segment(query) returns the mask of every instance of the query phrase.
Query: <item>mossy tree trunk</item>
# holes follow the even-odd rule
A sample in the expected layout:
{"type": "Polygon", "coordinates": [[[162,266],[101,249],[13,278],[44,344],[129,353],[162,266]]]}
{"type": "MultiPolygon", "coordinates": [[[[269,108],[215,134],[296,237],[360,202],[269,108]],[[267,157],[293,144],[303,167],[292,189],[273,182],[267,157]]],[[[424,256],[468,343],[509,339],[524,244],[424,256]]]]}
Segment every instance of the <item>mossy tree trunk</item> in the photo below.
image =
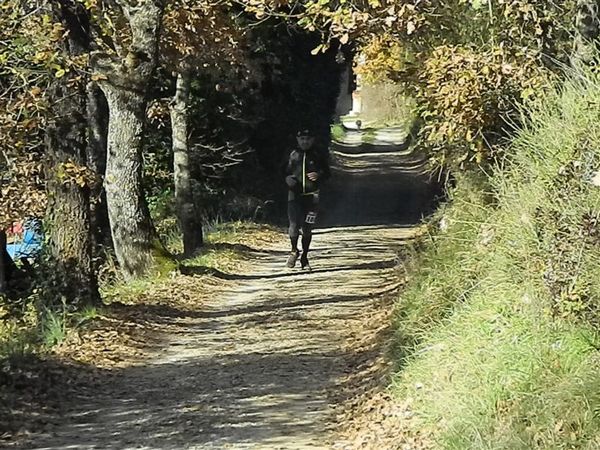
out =
{"type": "MultiPolygon", "coordinates": [[[[46,128],[48,209],[47,218],[48,244],[51,270],[60,282],[60,290],[70,303],[86,304],[99,302],[97,279],[92,262],[92,243],[89,202],[88,171],[85,165],[85,158],[87,147],[86,97],[85,85],[81,80],[81,74],[73,73],[55,81],[50,90],[53,119],[46,128]]],[[[63,51],[72,57],[89,51],[89,24],[87,12],[83,6],[74,0],[60,0],[55,6],[55,12],[68,32],[63,51]]]]}
{"type": "Polygon", "coordinates": [[[200,249],[203,243],[202,225],[196,209],[190,174],[190,161],[188,136],[189,112],[191,77],[191,71],[183,70],[177,75],[176,90],[170,109],[172,132],[174,167],[174,182],[177,217],[183,237],[184,256],[191,256],[200,249]]]}
{"type": "Polygon", "coordinates": [[[125,1],[119,2],[129,23],[131,34],[131,42],[123,58],[114,57],[98,54],[92,58],[93,68],[102,80],[99,84],[106,97],[109,106],[108,151],[104,183],[111,231],[115,252],[121,271],[126,279],[144,276],[156,268],[159,259],[168,257],[161,245],[151,220],[142,185],[142,156],[146,118],[147,94],[157,62],[158,40],[164,4],[161,0],[142,0],[133,5],[125,1]]]}

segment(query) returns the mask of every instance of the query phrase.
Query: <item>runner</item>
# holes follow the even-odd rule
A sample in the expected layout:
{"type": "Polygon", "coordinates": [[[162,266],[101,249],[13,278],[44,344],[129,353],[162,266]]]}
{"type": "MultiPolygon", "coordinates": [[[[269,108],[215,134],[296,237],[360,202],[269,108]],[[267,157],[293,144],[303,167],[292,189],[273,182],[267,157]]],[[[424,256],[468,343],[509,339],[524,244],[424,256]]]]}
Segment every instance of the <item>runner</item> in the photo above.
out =
{"type": "Polygon", "coordinates": [[[312,238],[312,230],[317,217],[319,201],[319,190],[321,183],[330,176],[330,172],[327,155],[323,152],[319,152],[314,145],[315,141],[314,133],[307,129],[302,129],[297,134],[297,148],[290,153],[286,169],[286,183],[288,187],[288,207],[289,233],[291,244],[291,253],[287,261],[287,266],[293,268],[300,256],[301,268],[310,270],[308,255],[312,238]],[[302,230],[302,253],[301,258],[298,243],[300,232],[302,230]]]}

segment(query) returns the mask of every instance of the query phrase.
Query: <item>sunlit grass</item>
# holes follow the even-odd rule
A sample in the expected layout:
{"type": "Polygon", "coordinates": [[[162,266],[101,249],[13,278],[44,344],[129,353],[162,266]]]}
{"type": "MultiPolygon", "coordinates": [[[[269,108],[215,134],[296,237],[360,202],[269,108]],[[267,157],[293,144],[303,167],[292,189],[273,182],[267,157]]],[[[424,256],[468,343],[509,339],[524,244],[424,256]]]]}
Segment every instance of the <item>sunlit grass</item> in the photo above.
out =
{"type": "MultiPolygon", "coordinates": [[[[206,274],[210,273],[210,269],[229,273],[241,270],[241,265],[248,256],[247,252],[254,249],[258,250],[276,240],[280,237],[281,232],[278,228],[268,225],[242,221],[223,222],[216,220],[205,226],[204,231],[204,238],[205,244],[198,254],[190,258],[178,262],[179,266],[206,269],[206,274]]],[[[127,303],[135,302],[146,292],[150,290],[159,283],[177,275],[177,270],[157,276],[149,276],[145,278],[133,280],[112,282],[101,286],[101,294],[105,301],[109,303],[116,301],[127,303]]]]}
{"type": "Polygon", "coordinates": [[[333,141],[338,141],[338,142],[342,141],[345,135],[345,131],[343,125],[339,123],[338,123],[331,125],[330,134],[333,141]]]}
{"type": "Polygon", "coordinates": [[[426,429],[432,431],[438,449],[600,449],[600,336],[598,329],[600,306],[600,261],[597,251],[599,241],[600,188],[590,184],[591,175],[600,168],[600,135],[597,124],[600,101],[600,82],[588,73],[586,81],[569,82],[535,106],[531,104],[532,116],[510,146],[508,160],[491,175],[486,186],[468,176],[459,177],[450,204],[439,212],[435,220],[443,220],[445,232],[434,231],[425,252],[413,260],[409,286],[398,301],[396,311],[396,358],[398,366],[392,389],[399,396],[410,400],[416,419],[411,423],[415,430],[426,429]]]}

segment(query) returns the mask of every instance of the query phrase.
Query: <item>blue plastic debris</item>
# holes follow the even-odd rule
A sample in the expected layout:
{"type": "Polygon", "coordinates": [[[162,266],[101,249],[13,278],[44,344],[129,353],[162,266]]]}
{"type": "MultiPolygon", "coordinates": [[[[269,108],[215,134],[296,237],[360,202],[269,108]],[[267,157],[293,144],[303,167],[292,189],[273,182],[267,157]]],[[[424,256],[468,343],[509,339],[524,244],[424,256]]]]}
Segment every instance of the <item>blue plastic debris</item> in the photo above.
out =
{"type": "Polygon", "coordinates": [[[17,260],[23,258],[33,258],[40,252],[43,242],[43,237],[40,224],[34,221],[32,221],[25,224],[23,230],[22,237],[17,237],[17,239],[7,245],[6,248],[8,253],[13,260],[17,260]]]}

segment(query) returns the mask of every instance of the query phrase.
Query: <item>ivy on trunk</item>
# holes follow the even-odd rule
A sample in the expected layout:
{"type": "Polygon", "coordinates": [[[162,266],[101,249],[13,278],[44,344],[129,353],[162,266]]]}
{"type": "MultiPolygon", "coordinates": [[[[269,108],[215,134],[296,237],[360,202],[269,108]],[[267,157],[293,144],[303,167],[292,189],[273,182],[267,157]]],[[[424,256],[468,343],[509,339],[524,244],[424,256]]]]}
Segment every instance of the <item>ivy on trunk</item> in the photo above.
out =
{"type": "MultiPolygon", "coordinates": [[[[97,280],[92,261],[92,241],[90,215],[89,185],[91,178],[85,164],[87,145],[87,122],[84,112],[86,108],[86,92],[80,74],[72,73],[71,75],[55,80],[50,89],[50,97],[52,101],[52,120],[46,129],[48,210],[47,217],[48,244],[50,263],[53,272],[60,280],[60,290],[70,303],[94,303],[99,301],[97,280]]],[[[73,0],[61,0],[55,7],[55,13],[68,31],[62,50],[70,56],[77,56],[89,51],[89,24],[87,12],[83,6],[73,0]]]]}

